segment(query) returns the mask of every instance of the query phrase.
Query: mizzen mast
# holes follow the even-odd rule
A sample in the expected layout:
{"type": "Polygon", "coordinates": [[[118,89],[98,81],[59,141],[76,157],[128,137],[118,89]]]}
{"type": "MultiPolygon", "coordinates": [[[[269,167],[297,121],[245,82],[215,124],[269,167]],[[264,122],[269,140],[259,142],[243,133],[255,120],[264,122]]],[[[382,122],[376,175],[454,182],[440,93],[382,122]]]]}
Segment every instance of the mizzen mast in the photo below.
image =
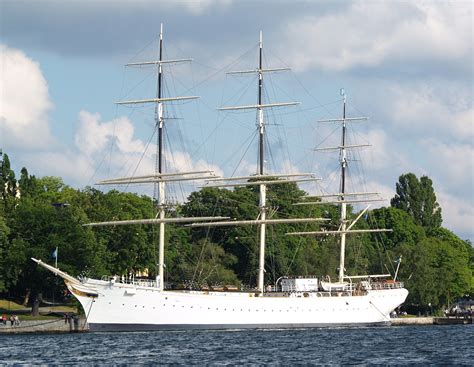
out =
{"type": "Polygon", "coordinates": [[[367,206],[348,227],[349,222],[347,218],[347,204],[374,201],[385,201],[379,198],[371,199],[366,198],[358,199],[359,196],[380,195],[376,192],[364,192],[346,193],[346,181],[348,161],[347,156],[347,150],[350,149],[367,147],[367,144],[357,145],[351,145],[347,144],[347,123],[356,121],[367,120],[367,117],[346,117],[346,96],[343,89],[341,89],[341,95],[343,98],[343,109],[342,118],[320,120],[317,122],[328,123],[341,123],[342,131],[340,146],[318,149],[314,150],[339,150],[339,160],[341,172],[340,189],[337,194],[315,196],[319,198],[330,197],[338,198],[336,201],[305,201],[294,205],[313,205],[333,203],[341,205],[340,222],[339,230],[333,231],[329,231],[325,230],[321,231],[297,232],[287,233],[287,235],[325,235],[332,234],[341,236],[340,243],[340,258],[338,279],[339,283],[343,283],[345,277],[345,257],[346,235],[350,234],[380,232],[390,232],[390,229],[372,229],[352,230],[352,228],[367,210],[371,206],[367,206]]]}

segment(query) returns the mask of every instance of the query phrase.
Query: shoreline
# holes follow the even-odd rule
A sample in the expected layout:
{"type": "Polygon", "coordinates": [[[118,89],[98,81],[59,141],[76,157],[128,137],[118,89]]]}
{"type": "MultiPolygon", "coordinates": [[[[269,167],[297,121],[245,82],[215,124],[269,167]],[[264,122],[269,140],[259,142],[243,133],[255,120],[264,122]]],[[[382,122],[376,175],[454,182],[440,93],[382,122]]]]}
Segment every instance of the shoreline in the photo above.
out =
{"type": "MultiPolygon", "coordinates": [[[[9,322],[5,325],[0,325],[0,334],[27,334],[62,333],[70,333],[89,332],[89,328],[84,318],[69,319],[66,323],[64,319],[58,318],[57,320],[28,320],[22,321],[20,325],[15,325],[11,326],[9,322]]],[[[437,317],[406,317],[391,319],[391,326],[407,326],[448,325],[462,325],[473,324],[473,318],[437,317]]]]}
{"type": "Polygon", "coordinates": [[[427,325],[462,325],[473,324],[473,317],[411,317],[402,317],[400,318],[395,318],[391,319],[392,326],[409,326],[420,325],[418,326],[427,325]]]}
{"type": "Polygon", "coordinates": [[[0,334],[24,334],[28,333],[30,334],[39,333],[69,333],[88,332],[88,326],[85,319],[82,318],[70,319],[66,321],[62,317],[54,320],[26,320],[21,322],[20,325],[10,325],[9,320],[6,325],[0,325],[0,334]]]}

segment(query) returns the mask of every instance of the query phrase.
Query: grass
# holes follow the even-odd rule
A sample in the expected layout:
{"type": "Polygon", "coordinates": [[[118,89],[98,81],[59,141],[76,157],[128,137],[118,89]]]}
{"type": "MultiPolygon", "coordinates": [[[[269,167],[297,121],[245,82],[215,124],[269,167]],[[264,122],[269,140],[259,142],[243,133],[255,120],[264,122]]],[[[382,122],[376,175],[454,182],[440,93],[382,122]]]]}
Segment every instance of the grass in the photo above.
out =
{"type": "Polygon", "coordinates": [[[7,310],[12,311],[24,310],[25,308],[25,307],[12,301],[11,301],[0,299],[0,310],[4,310],[7,311],[7,310]]]}
{"type": "Polygon", "coordinates": [[[0,299],[0,314],[6,314],[8,318],[12,314],[21,315],[21,319],[26,320],[43,320],[54,319],[60,317],[56,315],[51,315],[51,313],[77,313],[77,308],[73,306],[64,305],[54,306],[39,307],[40,316],[31,316],[31,307],[25,307],[12,301],[0,299]]]}

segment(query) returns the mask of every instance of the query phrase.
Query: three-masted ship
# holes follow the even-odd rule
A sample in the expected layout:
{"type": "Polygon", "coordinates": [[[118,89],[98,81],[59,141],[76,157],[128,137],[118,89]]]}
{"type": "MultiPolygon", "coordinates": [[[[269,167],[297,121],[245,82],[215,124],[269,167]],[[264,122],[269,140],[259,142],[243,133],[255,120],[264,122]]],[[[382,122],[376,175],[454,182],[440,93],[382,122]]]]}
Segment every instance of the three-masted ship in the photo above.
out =
{"type": "MultiPolygon", "coordinates": [[[[233,74],[258,74],[258,99],[255,105],[224,107],[219,110],[256,110],[259,138],[258,171],[256,175],[227,178],[218,178],[212,171],[165,172],[163,162],[164,105],[171,101],[193,99],[198,97],[162,97],[163,65],[189,61],[189,59],[163,60],[163,28],[161,26],[159,60],[128,65],[135,66],[151,65],[158,68],[157,93],[156,98],[118,102],[125,105],[150,103],[155,105],[155,124],[158,131],[156,172],[152,175],[104,180],[99,184],[138,184],[149,183],[157,186],[158,198],[157,217],[150,219],[90,223],[89,226],[122,225],[138,224],[159,226],[159,255],[157,277],[152,280],[125,279],[113,276],[106,279],[76,278],[37,259],[33,260],[63,279],[68,289],[83,307],[90,329],[94,331],[115,331],[200,328],[207,329],[242,328],[293,328],[350,325],[379,325],[390,323],[390,313],[404,302],[408,293],[401,282],[396,281],[396,277],[387,281],[380,281],[391,274],[347,276],[344,269],[345,240],[348,234],[382,230],[358,230],[352,228],[368,208],[362,211],[354,221],[348,221],[346,206],[353,201],[361,201],[362,193],[349,193],[345,189],[346,150],[356,147],[346,144],[346,123],[356,119],[345,117],[346,103],[344,96],[343,118],[325,121],[339,123],[342,127],[342,141],[339,147],[341,174],[341,185],[338,193],[330,195],[341,208],[340,225],[336,231],[296,232],[287,235],[300,236],[335,235],[340,236],[340,256],[339,277],[336,282],[323,281],[314,277],[281,277],[276,285],[264,285],[266,226],[284,223],[317,222],[327,220],[323,218],[303,218],[267,219],[267,186],[291,182],[300,182],[316,180],[313,174],[286,174],[266,173],[264,169],[265,131],[264,109],[295,105],[297,102],[264,103],[262,97],[264,74],[288,70],[284,68],[264,68],[262,64],[263,41],[261,32],[259,44],[259,61],[257,69],[229,72],[233,74]],[[164,281],[165,261],[165,228],[167,223],[185,223],[191,227],[206,226],[234,226],[253,225],[258,227],[260,243],[257,288],[249,291],[229,290],[179,290],[167,289],[164,281]],[[230,187],[257,185],[259,189],[259,214],[256,220],[232,220],[222,217],[188,218],[182,217],[174,218],[166,217],[166,183],[186,180],[206,180],[208,187],[230,187]]],[[[310,202],[307,197],[300,205],[317,205],[322,202],[319,196],[318,201],[310,202]]]]}

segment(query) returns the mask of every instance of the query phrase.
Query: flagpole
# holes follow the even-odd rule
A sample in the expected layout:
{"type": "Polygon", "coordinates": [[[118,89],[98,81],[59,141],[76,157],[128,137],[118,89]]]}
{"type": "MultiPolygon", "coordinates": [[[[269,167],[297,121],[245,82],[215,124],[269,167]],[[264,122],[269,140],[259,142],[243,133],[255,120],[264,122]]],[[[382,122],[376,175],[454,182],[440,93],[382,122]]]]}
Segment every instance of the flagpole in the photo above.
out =
{"type": "Polygon", "coordinates": [[[57,264],[58,260],[58,247],[56,247],[56,251],[55,262],[55,267],[58,268],[57,264]]]}

